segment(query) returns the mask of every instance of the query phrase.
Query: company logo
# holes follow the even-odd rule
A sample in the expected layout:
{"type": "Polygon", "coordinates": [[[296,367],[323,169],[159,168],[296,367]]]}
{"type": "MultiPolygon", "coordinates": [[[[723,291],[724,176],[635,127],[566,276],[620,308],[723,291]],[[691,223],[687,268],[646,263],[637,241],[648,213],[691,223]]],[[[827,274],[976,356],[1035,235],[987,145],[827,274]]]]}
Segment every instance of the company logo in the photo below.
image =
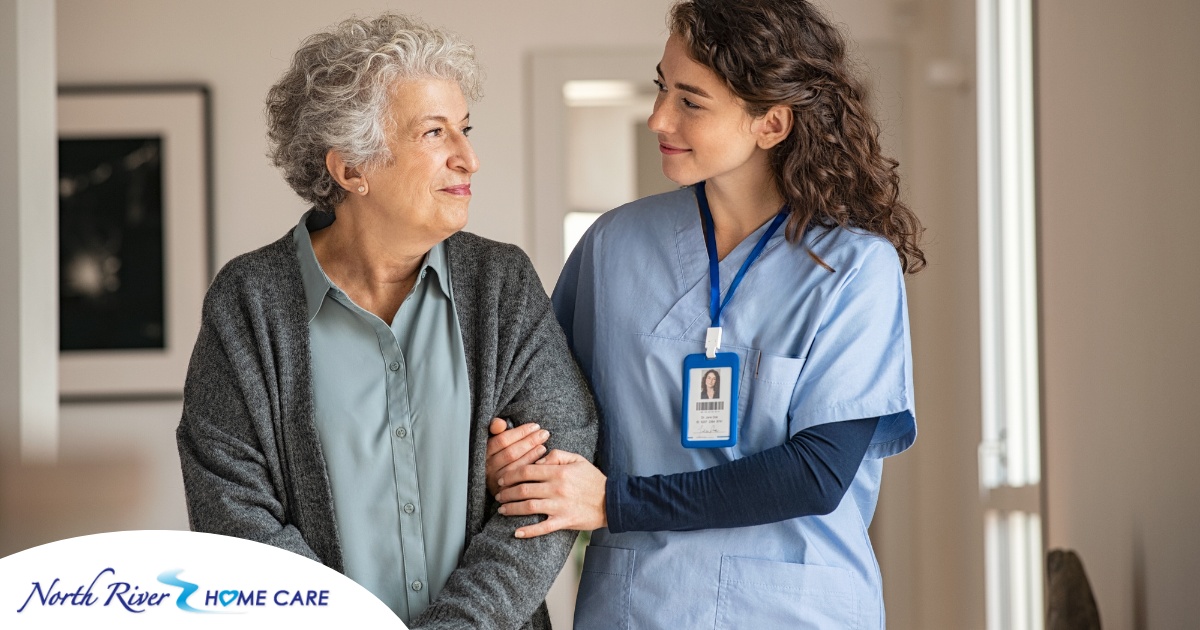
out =
{"type": "Polygon", "coordinates": [[[207,630],[217,626],[224,630],[261,630],[265,627],[368,627],[374,630],[405,629],[405,625],[381,600],[346,576],[318,562],[283,549],[243,539],[188,531],[151,530],[95,534],[53,542],[0,558],[0,630],[35,628],[119,628],[123,630],[207,630]]]}
{"type": "Polygon", "coordinates": [[[28,595],[16,612],[23,613],[28,609],[42,607],[108,607],[136,614],[145,612],[151,608],[171,605],[190,613],[211,614],[247,612],[254,609],[274,607],[327,607],[330,603],[330,589],[291,588],[205,588],[179,577],[183,570],[176,569],[163,572],[157,576],[157,583],[139,583],[119,577],[114,567],[105,567],[88,581],[68,582],[56,576],[52,581],[33,581],[28,595]]]}

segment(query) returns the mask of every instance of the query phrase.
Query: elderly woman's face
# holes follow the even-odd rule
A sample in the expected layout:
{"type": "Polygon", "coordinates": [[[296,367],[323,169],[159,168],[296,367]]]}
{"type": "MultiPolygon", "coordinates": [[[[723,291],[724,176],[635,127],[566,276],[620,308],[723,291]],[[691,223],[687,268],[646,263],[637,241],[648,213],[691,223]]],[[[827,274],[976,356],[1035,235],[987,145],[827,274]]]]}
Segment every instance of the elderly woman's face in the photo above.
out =
{"type": "Polygon", "coordinates": [[[462,229],[467,221],[467,210],[471,197],[470,176],[478,170],[478,160],[467,137],[470,128],[468,104],[456,81],[435,79],[408,79],[400,82],[393,88],[390,112],[393,128],[388,144],[393,156],[393,163],[367,173],[368,197],[404,229],[408,235],[435,243],[462,229]]]}

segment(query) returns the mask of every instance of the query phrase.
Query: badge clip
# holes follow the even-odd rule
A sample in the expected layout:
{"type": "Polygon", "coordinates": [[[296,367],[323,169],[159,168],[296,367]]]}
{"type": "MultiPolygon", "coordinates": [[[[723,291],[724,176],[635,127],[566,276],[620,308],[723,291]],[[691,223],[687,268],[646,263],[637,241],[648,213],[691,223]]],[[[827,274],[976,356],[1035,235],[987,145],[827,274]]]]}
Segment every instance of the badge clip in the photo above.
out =
{"type": "Polygon", "coordinates": [[[708,327],[705,344],[706,354],[707,359],[714,359],[718,350],[720,349],[722,334],[722,328],[718,327],[708,327]]]}

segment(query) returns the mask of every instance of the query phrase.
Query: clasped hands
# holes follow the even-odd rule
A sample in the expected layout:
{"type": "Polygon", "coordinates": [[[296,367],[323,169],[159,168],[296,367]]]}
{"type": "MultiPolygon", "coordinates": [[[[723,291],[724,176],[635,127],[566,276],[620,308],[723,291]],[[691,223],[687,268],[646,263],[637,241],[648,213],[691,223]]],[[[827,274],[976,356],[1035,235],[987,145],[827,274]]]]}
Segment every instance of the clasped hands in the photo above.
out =
{"type": "Polygon", "coordinates": [[[550,434],[532,422],[509,429],[503,419],[495,418],[489,428],[492,435],[488,440],[486,454],[486,476],[488,489],[501,504],[499,513],[510,516],[540,514],[548,517],[538,523],[517,529],[514,535],[518,538],[536,537],[563,529],[590,530],[607,526],[605,507],[606,476],[588,460],[577,454],[559,450],[547,451],[545,444],[550,434]]]}

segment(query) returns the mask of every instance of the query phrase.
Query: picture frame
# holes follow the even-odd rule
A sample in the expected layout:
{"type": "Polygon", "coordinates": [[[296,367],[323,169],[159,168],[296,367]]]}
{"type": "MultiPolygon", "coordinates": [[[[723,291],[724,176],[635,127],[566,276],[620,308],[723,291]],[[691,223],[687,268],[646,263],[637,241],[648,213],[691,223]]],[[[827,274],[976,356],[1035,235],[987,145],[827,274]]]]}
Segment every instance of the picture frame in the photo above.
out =
{"type": "Polygon", "coordinates": [[[188,361],[198,333],[204,294],[213,275],[212,233],[211,102],[209,89],[203,84],[144,84],[136,85],[70,85],[58,87],[59,191],[60,400],[66,402],[181,398],[188,361]]]}

